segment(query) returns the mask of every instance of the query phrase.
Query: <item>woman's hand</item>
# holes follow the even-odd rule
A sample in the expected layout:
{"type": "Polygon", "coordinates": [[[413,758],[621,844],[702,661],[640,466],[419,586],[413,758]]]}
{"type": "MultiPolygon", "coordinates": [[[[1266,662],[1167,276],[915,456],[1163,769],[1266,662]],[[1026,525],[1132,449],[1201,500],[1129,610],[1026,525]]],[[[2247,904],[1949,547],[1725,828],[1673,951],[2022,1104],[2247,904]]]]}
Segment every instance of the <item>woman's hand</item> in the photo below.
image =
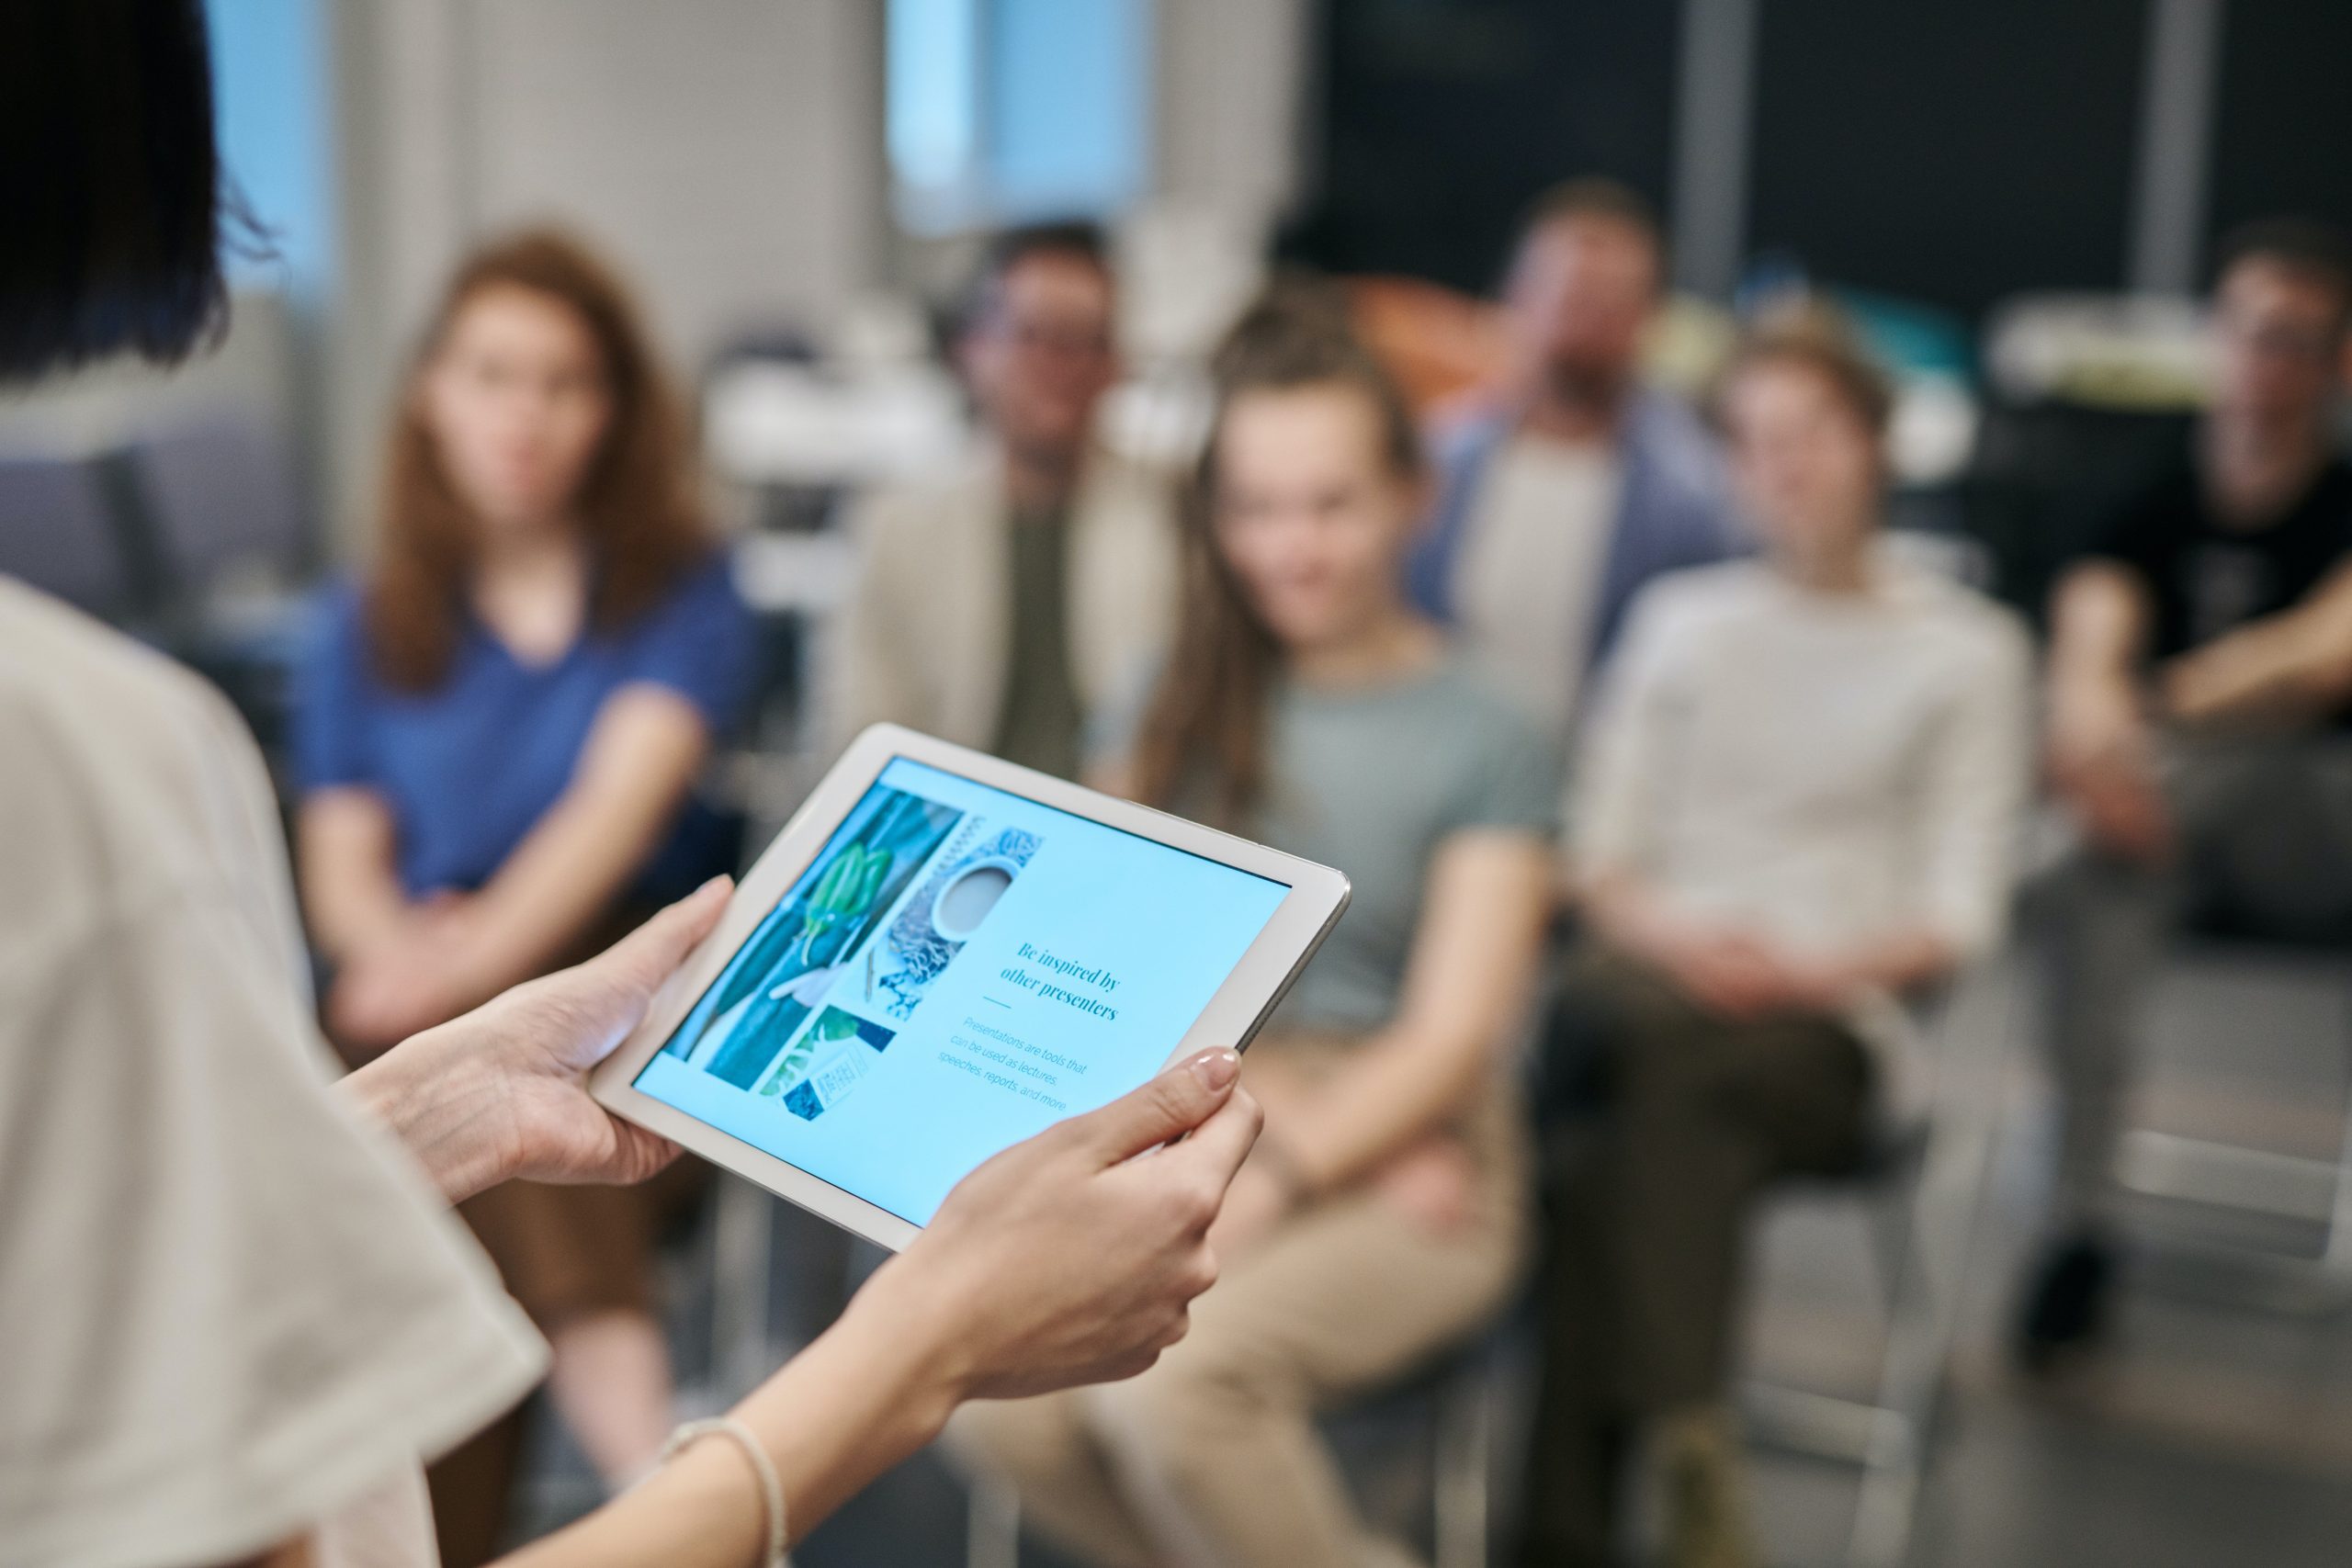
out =
{"type": "Polygon", "coordinates": [[[1436,1235],[1451,1235],[1467,1225],[1476,1212],[1478,1169],[1460,1138],[1450,1133],[1432,1134],[1388,1161],[1373,1183],[1382,1199],[1425,1232],[1436,1235]]]}
{"type": "Polygon", "coordinates": [[[1016,1397],[1136,1374],[1186,1332],[1188,1303],[1215,1281],[1217,1268],[1208,1232],[1261,1126],[1257,1104],[1238,1087],[1238,1059],[1228,1050],[1197,1055],[1102,1110],[1069,1120],[990,1159],[956,1186],[922,1235],[877,1274],[852,1305],[851,1316],[889,1321],[888,1334],[937,1346],[953,1398],[1016,1397]]]}
{"type": "Polygon", "coordinates": [[[552,1182],[628,1183],[644,1179],[675,1158],[676,1145],[609,1113],[587,1094],[585,1077],[639,1022],[655,992],[717,923],[732,888],[723,876],[658,915],[595,959],[511,989],[471,1012],[402,1042],[345,1079],[350,1090],[416,1155],[452,1202],[513,1178],[552,1182]]]}
{"type": "Polygon", "coordinates": [[[327,1030],[341,1048],[357,1057],[371,1057],[404,1039],[452,1019],[485,1000],[493,989],[474,979],[470,959],[471,924],[467,896],[446,892],[413,907],[377,940],[354,951],[341,966],[324,1001],[327,1030]]]}
{"type": "MultiPolygon", "coordinates": [[[[1260,1120],[1254,1102],[1238,1089],[1233,1052],[1193,1057],[1106,1109],[1066,1122],[997,1156],[964,1179],[909,1249],[876,1273],[837,1322],[732,1411],[767,1453],[782,1483],[796,1540],[873,1479],[936,1437],[954,1407],[968,1397],[1016,1397],[1139,1372],[1184,1331],[1188,1303],[1215,1279],[1215,1260],[1204,1238],[1229,1181],[1253,1144],[1260,1120]]],[[[599,1512],[507,1559],[504,1568],[580,1568],[583,1564],[659,1562],[673,1568],[733,1568],[763,1551],[763,1506],[743,1458],[725,1442],[697,1442],[599,1512]]]]}

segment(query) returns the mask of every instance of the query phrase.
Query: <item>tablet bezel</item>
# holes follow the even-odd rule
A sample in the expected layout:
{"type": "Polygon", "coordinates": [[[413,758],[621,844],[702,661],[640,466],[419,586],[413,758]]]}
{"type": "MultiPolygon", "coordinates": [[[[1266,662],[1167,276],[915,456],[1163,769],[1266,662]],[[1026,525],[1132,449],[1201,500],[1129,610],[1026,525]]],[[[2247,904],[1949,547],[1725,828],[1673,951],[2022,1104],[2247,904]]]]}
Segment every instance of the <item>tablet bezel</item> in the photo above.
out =
{"type": "Polygon", "coordinates": [[[720,922],[655,996],[643,1021],[590,1078],[590,1092],[605,1107],[869,1240],[897,1251],[919,1234],[920,1226],[634,1088],[634,1080],[770,910],[780,901],[891,761],[903,758],[1287,886],[1289,892],[1167,1059],[1218,1044],[1245,1048],[1346,908],[1351,885],[1337,870],[895,725],[875,725],[858,735],[741,880],[720,922]]]}

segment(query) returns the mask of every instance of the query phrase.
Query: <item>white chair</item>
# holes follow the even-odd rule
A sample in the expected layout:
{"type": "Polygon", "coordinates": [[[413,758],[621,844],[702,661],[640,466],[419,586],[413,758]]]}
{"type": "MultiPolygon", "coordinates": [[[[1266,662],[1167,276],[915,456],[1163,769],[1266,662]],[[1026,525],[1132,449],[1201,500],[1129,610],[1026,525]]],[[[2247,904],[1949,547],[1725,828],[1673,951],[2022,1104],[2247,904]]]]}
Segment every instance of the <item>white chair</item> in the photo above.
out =
{"type": "MultiPolygon", "coordinates": [[[[2328,1314],[2352,1308],[2352,1074],[2342,1095],[2341,1131],[2331,1158],[2143,1127],[2128,1130],[2119,1149],[2115,1177],[2122,1190],[2157,1204],[2188,1211],[2209,1223],[2189,1229],[2168,1226],[2136,1230],[2133,1248],[2174,1266],[2170,1275],[2235,1303],[2297,1315],[2328,1314]],[[2283,1229],[2317,1234],[2315,1251],[2283,1251],[2259,1232],[2283,1229]],[[2216,1218],[2253,1222],[2253,1226],[2211,1224],[2216,1218]]],[[[2352,955],[2340,949],[2196,936],[2174,947],[2161,985],[2225,982],[2279,989],[2300,985],[2341,998],[2336,1039],[2352,1030],[2352,955]]]]}
{"type": "Polygon", "coordinates": [[[1885,1337],[1871,1395],[1863,1399],[1759,1382],[1747,1385],[1741,1401],[1753,1436],[1766,1445],[1858,1465],[1863,1473],[1843,1561],[1856,1568],[1894,1568],[1907,1559],[1915,1531],[1971,1245],[1998,1122],[2001,1078],[2018,1024],[2018,988],[2010,963],[1995,963],[1963,975],[1923,1017],[1914,1055],[1928,1075],[1923,1102],[1885,1129],[1876,1156],[1860,1179],[1829,1190],[1835,1201],[1860,1204],[1884,1292],[1885,1337]]]}

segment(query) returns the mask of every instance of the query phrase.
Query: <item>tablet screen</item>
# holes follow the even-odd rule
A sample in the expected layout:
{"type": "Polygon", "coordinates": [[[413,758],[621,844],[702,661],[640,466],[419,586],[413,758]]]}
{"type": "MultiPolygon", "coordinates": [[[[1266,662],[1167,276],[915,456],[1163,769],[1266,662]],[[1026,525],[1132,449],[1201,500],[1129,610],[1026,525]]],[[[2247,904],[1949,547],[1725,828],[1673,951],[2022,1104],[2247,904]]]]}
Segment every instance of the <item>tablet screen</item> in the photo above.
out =
{"type": "Polygon", "coordinates": [[[1148,1080],[1173,1051],[1288,894],[1288,886],[903,758],[894,759],[633,1082],[639,1090],[903,1219],[924,1224],[955,1182],[991,1155],[1061,1119],[1102,1105],[1148,1080]]]}

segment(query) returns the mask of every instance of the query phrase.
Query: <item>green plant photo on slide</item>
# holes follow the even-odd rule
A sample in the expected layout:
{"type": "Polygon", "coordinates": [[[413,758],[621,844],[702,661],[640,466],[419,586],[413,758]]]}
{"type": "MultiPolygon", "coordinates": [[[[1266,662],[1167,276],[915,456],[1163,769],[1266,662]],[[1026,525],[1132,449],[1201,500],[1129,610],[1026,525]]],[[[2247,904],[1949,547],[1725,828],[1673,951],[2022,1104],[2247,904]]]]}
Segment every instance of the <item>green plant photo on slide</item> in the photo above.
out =
{"type": "Polygon", "coordinates": [[[809,1018],[835,967],[848,960],[873,933],[964,814],[951,807],[885,786],[876,788],[792,890],[764,919],[684,1021],[668,1049],[738,1089],[751,1089],[807,1064],[782,1060],[802,1050],[795,1036],[809,1018]]]}

